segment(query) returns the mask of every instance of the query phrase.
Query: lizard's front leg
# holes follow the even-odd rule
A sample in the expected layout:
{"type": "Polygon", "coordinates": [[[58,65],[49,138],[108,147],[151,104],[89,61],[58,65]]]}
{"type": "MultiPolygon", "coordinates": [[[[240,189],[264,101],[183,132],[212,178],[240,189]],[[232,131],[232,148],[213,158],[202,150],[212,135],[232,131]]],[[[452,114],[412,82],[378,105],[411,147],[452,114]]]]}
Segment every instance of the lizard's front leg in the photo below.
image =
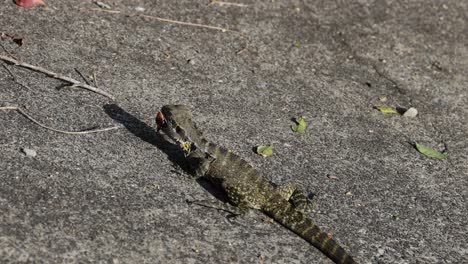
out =
{"type": "Polygon", "coordinates": [[[198,149],[195,150],[191,151],[185,151],[186,155],[186,159],[189,164],[190,168],[192,169],[192,173],[197,177],[203,177],[208,171],[212,162],[216,159],[207,153],[201,151],[198,149]]]}
{"type": "Polygon", "coordinates": [[[314,207],[314,202],[310,199],[308,197],[296,184],[290,182],[290,183],[285,184],[278,187],[276,189],[284,199],[290,202],[294,207],[300,211],[305,214],[311,213],[314,207]]]}
{"type": "Polygon", "coordinates": [[[186,202],[190,205],[194,204],[208,208],[215,209],[221,211],[223,211],[229,213],[228,218],[231,218],[244,215],[247,211],[247,208],[240,207],[232,205],[228,203],[224,203],[218,200],[186,200],[186,202]]]}
{"type": "MultiPolygon", "coordinates": [[[[209,154],[202,151],[198,149],[191,151],[187,147],[182,146],[182,147],[187,155],[186,158],[193,172],[196,177],[204,177],[208,172],[212,163],[216,159],[209,154]]],[[[194,204],[205,207],[223,211],[227,212],[231,215],[228,217],[234,217],[239,216],[245,214],[248,208],[246,206],[238,205],[233,205],[227,202],[231,199],[225,194],[224,195],[226,196],[223,202],[219,200],[194,200],[196,201],[186,200],[187,204],[194,204]]]]}

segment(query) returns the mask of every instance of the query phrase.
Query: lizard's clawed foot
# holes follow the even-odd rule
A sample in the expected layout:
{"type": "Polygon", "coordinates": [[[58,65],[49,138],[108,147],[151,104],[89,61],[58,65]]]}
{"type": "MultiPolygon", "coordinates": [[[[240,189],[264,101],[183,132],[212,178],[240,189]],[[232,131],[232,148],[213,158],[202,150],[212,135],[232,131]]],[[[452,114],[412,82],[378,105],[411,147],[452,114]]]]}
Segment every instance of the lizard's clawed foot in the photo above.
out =
{"type": "Polygon", "coordinates": [[[192,205],[194,204],[208,208],[215,209],[219,211],[223,211],[229,213],[227,217],[228,219],[232,219],[237,217],[240,216],[245,215],[246,211],[247,210],[241,209],[243,208],[236,207],[227,203],[221,203],[220,201],[206,200],[190,200],[186,199],[187,204],[192,205]]]}
{"type": "Polygon", "coordinates": [[[295,208],[305,214],[308,214],[312,212],[314,207],[314,203],[312,200],[315,195],[313,194],[308,196],[293,183],[288,183],[277,187],[277,189],[283,197],[284,199],[289,201],[295,208]]]}

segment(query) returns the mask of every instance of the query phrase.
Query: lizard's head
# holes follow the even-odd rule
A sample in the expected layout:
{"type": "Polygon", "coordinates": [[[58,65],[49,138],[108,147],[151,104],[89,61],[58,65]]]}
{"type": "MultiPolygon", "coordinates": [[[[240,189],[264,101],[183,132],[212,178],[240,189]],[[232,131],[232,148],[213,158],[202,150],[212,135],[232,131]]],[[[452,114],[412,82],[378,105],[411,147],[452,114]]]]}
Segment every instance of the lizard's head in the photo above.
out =
{"type": "Polygon", "coordinates": [[[167,135],[176,141],[185,141],[187,140],[183,134],[184,128],[189,127],[192,121],[192,116],[190,111],[187,106],[183,105],[166,105],[161,108],[161,111],[156,114],[156,123],[158,132],[161,130],[167,135]]]}

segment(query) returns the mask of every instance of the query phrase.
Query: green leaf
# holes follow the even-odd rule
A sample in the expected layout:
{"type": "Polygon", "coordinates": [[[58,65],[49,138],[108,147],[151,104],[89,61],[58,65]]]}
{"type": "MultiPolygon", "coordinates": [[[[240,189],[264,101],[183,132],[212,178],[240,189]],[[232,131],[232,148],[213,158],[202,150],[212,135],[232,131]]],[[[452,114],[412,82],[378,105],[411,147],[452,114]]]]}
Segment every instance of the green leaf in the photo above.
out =
{"type": "Polygon", "coordinates": [[[395,109],[383,106],[375,106],[376,109],[383,113],[394,114],[398,114],[398,113],[395,109]]]}
{"type": "Polygon", "coordinates": [[[189,141],[186,141],[182,142],[179,144],[182,150],[186,152],[189,152],[191,148],[192,144],[193,143],[189,141]]]}
{"type": "Polygon", "coordinates": [[[307,126],[307,124],[304,119],[303,117],[297,117],[299,118],[295,118],[295,120],[296,124],[291,126],[291,129],[295,132],[304,132],[307,126]]]}
{"type": "Polygon", "coordinates": [[[256,150],[257,154],[259,154],[263,156],[263,157],[267,157],[272,155],[273,153],[273,147],[270,145],[265,145],[261,146],[257,146],[256,150]]]}
{"type": "Polygon", "coordinates": [[[296,48],[300,48],[301,46],[301,42],[299,40],[295,40],[297,41],[294,41],[294,45],[296,48]]]}
{"type": "Polygon", "coordinates": [[[423,154],[429,157],[440,159],[444,159],[448,157],[449,156],[445,153],[442,153],[425,146],[417,143],[415,143],[415,146],[418,151],[423,154]]]}

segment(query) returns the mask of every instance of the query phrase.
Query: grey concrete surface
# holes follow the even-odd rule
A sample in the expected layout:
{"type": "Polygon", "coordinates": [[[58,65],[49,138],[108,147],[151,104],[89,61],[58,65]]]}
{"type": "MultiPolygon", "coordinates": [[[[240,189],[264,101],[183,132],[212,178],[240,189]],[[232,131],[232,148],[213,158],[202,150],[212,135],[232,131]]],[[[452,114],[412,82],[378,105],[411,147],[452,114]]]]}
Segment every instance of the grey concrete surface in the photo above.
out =
{"type": "Polygon", "coordinates": [[[22,36],[26,42],[21,48],[8,39],[2,39],[0,52],[82,81],[76,69],[88,78],[95,71],[99,87],[116,96],[115,102],[82,89],[58,88],[64,83],[35,72],[4,64],[14,74],[16,82],[4,67],[0,67],[0,106],[20,105],[43,124],[63,130],[75,130],[124,124],[122,129],[94,134],[72,135],[59,134],[39,127],[14,111],[0,111],[0,263],[331,263],[320,252],[287,230],[255,211],[229,221],[225,212],[185,203],[186,199],[199,200],[214,199],[207,190],[184,171],[180,153],[154,133],[152,117],[163,104],[182,103],[192,106],[196,120],[209,139],[234,151],[263,171],[266,177],[276,183],[295,182],[305,190],[316,194],[313,217],[324,230],[330,233],[361,263],[468,263],[468,167],[467,162],[468,132],[468,1],[285,1],[241,1],[248,6],[229,6],[203,1],[133,1],[127,0],[103,1],[121,13],[99,12],[91,1],[46,1],[48,6],[23,9],[6,0],[0,3],[0,32],[22,36]],[[395,107],[415,107],[420,113],[415,119],[383,114],[372,108],[379,104],[395,107]],[[135,15],[142,14],[233,29],[244,33],[239,34],[164,22],[135,15]],[[437,160],[422,156],[409,143],[410,139],[440,150],[447,148],[448,160],[437,160]],[[290,118],[304,115],[310,126],[304,134],[291,133],[290,118]],[[258,156],[250,149],[259,144],[273,144],[275,152],[269,159],[258,156]],[[36,150],[36,157],[24,155],[23,148],[36,150]],[[388,102],[381,103],[376,98],[388,97],[388,102]]]}

